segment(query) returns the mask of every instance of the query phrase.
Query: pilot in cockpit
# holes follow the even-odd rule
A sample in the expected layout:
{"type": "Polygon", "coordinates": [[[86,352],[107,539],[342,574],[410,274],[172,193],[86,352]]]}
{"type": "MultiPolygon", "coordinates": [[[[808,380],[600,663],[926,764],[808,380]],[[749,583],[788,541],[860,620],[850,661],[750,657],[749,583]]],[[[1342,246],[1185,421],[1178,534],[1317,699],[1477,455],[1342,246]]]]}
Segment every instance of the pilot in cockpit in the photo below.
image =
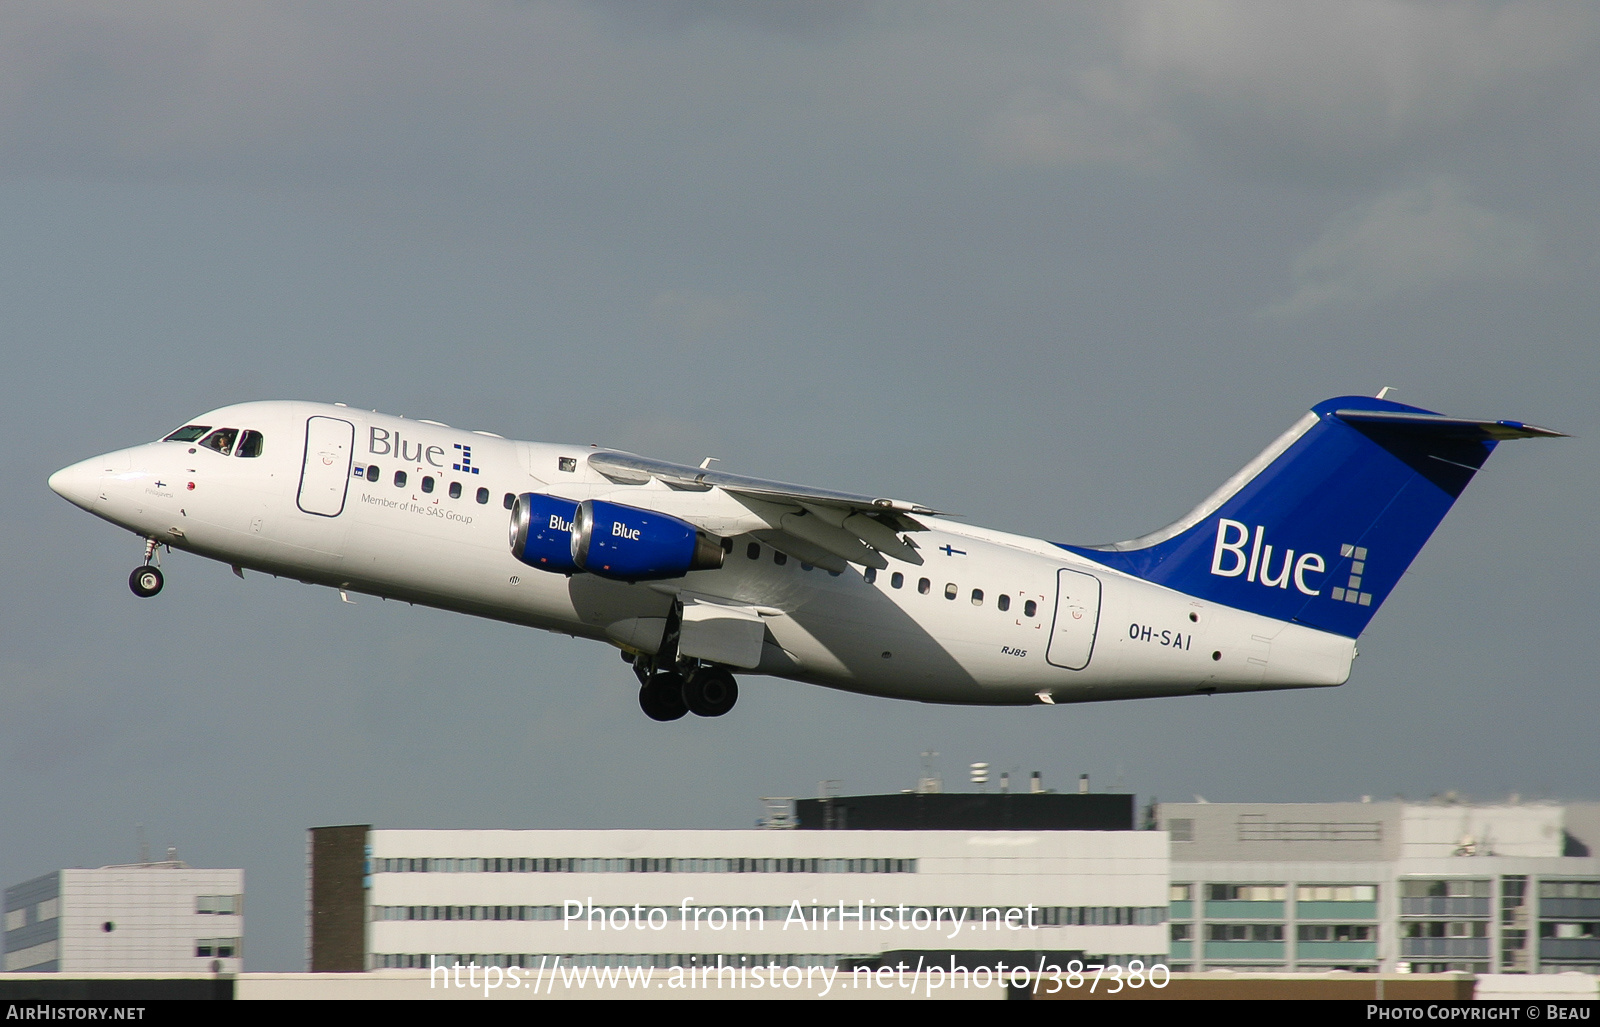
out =
{"type": "Polygon", "coordinates": [[[201,441],[201,445],[212,449],[225,456],[230,455],[237,435],[237,429],[223,428],[212,433],[201,441]]]}

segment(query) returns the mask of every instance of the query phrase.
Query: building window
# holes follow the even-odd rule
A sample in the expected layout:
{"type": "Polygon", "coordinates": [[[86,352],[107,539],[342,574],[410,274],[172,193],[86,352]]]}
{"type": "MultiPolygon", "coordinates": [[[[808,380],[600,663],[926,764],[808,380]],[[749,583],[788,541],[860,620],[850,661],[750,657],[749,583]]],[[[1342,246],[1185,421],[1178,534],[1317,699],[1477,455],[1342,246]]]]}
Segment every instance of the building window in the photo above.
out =
{"type": "MultiPolygon", "coordinates": [[[[1189,818],[1174,818],[1168,821],[1167,825],[1171,842],[1192,842],[1194,838],[1194,821],[1189,818]]],[[[1188,900],[1187,895],[1183,901],[1188,900]]]]}
{"type": "Polygon", "coordinates": [[[1297,930],[1297,940],[1301,942],[1371,942],[1376,940],[1377,930],[1376,925],[1364,924],[1362,925],[1300,925],[1297,930]]]}
{"type": "Polygon", "coordinates": [[[1170,940],[1176,942],[1185,942],[1193,940],[1193,931],[1194,925],[1186,923],[1174,923],[1170,925],[1170,940]]]}
{"type": "Polygon", "coordinates": [[[1285,900],[1287,889],[1285,885],[1235,884],[1208,884],[1207,889],[1207,898],[1211,901],[1281,902],[1285,900]]]}
{"type": "Polygon", "coordinates": [[[1489,898],[1491,881],[1485,880],[1468,880],[1448,879],[1446,880],[1407,880],[1401,882],[1401,898],[1433,898],[1438,897],[1461,898],[1489,898]]]}
{"type": "Polygon", "coordinates": [[[1284,927],[1280,924],[1207,924],[1207,940],[1218,942],[1280,942],[1284,940],[1284,927]]]}
{"type": "Polygon", "coordinates": [[[1169,902],[1187,902],[1192,901],[1193,889],[1193,884],[1183,883],[1185,884],[1171,884],[1169,890],[1169,902]]]}
{"type": "Polygon", "coordinates": [[[1377,887],[1373,885],[1299,885],[1296,890],[1296,898],[1298,902],[1375,902],[1377,897],[1377,887]]]}
{"type": "Polygon", "coordinates": [[[1415,921],[1402,924],[1403,936],[1407,938],[1486,938],[1488,925],[1486,921],[1415,921]]]}

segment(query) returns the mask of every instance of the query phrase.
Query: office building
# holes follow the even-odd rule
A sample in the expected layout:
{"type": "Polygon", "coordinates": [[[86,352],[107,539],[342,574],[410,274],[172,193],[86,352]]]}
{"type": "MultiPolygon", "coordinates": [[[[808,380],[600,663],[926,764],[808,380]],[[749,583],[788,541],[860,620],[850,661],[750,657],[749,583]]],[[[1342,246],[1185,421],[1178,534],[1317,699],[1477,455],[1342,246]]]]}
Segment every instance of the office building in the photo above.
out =
{"type": "Polygon", "coordinates": [[[1165,954],[1168,859],[1165,835],[1135,830],[1131,795],[930,795],[910,794],[826,799],[837,826],[826,830],[820,807],[802,808],[797,829],[646,831],[474,831],[374,830],[364,826],[321,828],[311,831],[311,942],[313,970],[414,968],[454,962],[533,967],[560,955],[564,965],[691,966],[815,966],[923,960],[959,963],[1084,956],[1120,963],[1161,961],[1165,954]],[[1008,820],[1031,825],[1025,830],[995,828],[1008,820]],[[941,829],[917,828],[932,818],[941,829]]]}
{"type": "Polygon", "coordinates": [[[4,971],[73,973],[115,971],[235,973],[241,969],[243,937],[243,871],[239,869],[196,869],[172,857],[165,861],[86,869],[60,869],[4,890],[4,971]]]}
{"type": "Polygon", "coordinates": [[[1304,804],[1163,803],[1151,809],[1148,823],[1171,838],[1170,961],[1174,969],[1461,971],[1476,973],[1600,972],[1600,803],[1509,803],[1479,806],[1445,798],[1421,804],[1402,801],[1304,804]]]}

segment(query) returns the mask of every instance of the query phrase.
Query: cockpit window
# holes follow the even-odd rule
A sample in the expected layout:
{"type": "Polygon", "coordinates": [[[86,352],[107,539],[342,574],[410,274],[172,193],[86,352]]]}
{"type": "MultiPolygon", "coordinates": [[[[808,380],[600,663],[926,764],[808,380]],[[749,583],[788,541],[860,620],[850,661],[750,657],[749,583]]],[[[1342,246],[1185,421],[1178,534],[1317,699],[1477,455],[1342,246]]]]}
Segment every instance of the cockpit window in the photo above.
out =
{"type": "MultiPolygon", "coordinates": [[[[253,430],[244,430],[239,440],[236,456],[247,458],[259,457],[262,453],[264,440],[261,432],[253,430]]],[[[372,480],[376,479],[375,473],[372,480]]]]}
{"type": "Polygon", "coordinates": [[[210,430],[210,426],[202,425],[187,425],[165,437],[164,441],[192,442],[198,439],[210,430]]]}
{"type": "Polygon", "coordinates": [[[202,440],[200,445],[212,449],[225,456],[230,455],[239,431],[231,428],[221,428],[213,432],[202,440]]]}

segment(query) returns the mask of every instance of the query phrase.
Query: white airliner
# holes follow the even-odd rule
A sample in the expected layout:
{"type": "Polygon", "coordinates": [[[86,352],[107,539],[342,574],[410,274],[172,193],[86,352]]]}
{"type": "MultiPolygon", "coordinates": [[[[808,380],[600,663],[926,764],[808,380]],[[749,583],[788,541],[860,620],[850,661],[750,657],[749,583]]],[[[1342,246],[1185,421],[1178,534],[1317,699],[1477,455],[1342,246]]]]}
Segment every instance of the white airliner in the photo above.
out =
{"type": "Polygon", "coordinates": [[[584,446],[531,443],[334,405],[265,401],[215,409],[158,441],[85,460],[52,474],[48,485],[68,501],[143,538],[145,559],[129,579],[135,595],[151,597],[162,589],[158,552],[176,548],[257,572],[601,640],[619,648],[640,681],[640,706],[654,720],[723,715],[737,700],[736,669],[874,695],[952,704],[1022,705],[1340,685],[1348,679],[1357,637],[1498,440],[1563,434],[1515,422],[1450,418],[1381,398],[1343,397],[1320,403],[1183,519],[1142,538],[1105,546],[1065,545],[962,524],[917,503],[803,487],[584,446]]]}

